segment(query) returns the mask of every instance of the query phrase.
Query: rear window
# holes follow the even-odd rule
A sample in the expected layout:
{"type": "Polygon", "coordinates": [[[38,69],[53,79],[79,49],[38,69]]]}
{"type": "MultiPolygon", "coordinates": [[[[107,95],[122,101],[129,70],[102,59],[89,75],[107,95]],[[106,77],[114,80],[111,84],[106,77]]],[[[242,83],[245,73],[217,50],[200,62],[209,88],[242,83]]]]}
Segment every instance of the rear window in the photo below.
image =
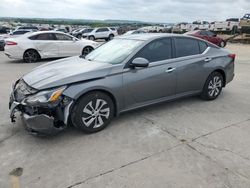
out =
{"type": "Polygon", "coordinates": [[[49,33],[43,33],[45,34],[40,34],[29,37],[30,40],[54,40],[54,38],[53,34],[49,33]]]}
{"type": "Polygon", "coordinates": [[[176,57],[182,57],[194,55],[200,54],[200,50],[199,43],[198,41],[194,39],[184,38],[176,38],[175,42],[176,48],[176,57]]]}

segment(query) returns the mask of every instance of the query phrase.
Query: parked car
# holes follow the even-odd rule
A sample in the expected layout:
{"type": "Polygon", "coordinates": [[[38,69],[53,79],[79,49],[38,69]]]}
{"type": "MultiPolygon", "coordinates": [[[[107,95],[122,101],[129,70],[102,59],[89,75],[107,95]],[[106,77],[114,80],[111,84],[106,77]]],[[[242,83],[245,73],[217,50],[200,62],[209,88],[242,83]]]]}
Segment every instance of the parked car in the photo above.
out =
{"type": "Polygon", "coordinates": [[[16,30],[12,32],[9,33],[10,37],[14,37],[22,35],[27,33],[32,32],[32,30],[26,29],[19,29],[17,30],[16,30]]]}
{"type": "Polygon", "coordinates": [[[172,33],[184,33],[188,31],[192,30],[192,24],[190,24],[186,22],[181,22],[183,23],[179,23],[173,26],[172,29],[172,33]]]}
{"type": "Polygon", "coordinates": [[[231,18],[224,21],[216,21],[211,24],[210,23],[209,30],[219,32],[217,31],[226,32],[231,32],[229,33],[233,34],[237,33],[240,27],[239,24],[239,19],[235,18],[231,18]]]}
{"type": "Polygon", "coordinates": [[[78,56],[51,62],[38,67],[18,80],[14,83],[9,105],[12,121],[15,121],[15,112],[19,110],[28,130],[32,133],[39,133],[46,134],[60,131],[66,128],[70,121],[76,127],[86,132],[91,133],[99,131],[106,127],[114,117],[126,111],[165,101],[168,101],[186,96],[199,95],[206,100],[214,100],[219,96],[222,90],[234,77],[234,65],[235,55],[208,42],[197,38],[182,35],[160,34],[137,34],[117,37],[113,40],[104,44],[83,58],[78,56]]]}
{"type": "Polygon", "coordinates": [[[34,26],[19,26],[15,29],[18,30],[28,30],[37,31],[40,29],[38,27],[34,26]]]}
{"type": "Polygon", "coordinates": [[[241,24],[239,24],[241,28],[241,32],[244,33],[250,33],[250,12],[249,14],[245,14],[243,17],[242,19],[241,17],[240,23],[241,24]]]}
{"type": "Polygon", "coordinates": [[[88,28],[81,28],[83,29],[79,29],[72,32],[72,35],[80,39],[81,37],[82,39],[82,35],[88,33],[92,31],[94,29],[88,28]]]}
{"type": "Polygon", "coordinates": [[[142,34],[145,33],[143,34],[148,33],[146,31],[142,30],[132,30],[130,31],[129,31],[123,34],[124,35],[138,34],[142,34]]]}
{"type": "Polygon", "coordinates": [[[70,35],[61,32],[51,31],[38,31],[40,32],[29,33],[17,38],[6,39],[5,52],[4,52],[9,58],[18,59],[23,59],[24,61],[29,63],[38,61],[40,59],[48,58],[65,57],[79,55],[87,55],[91,51],[96,48],[99,44],[93,41],[85,40],[80,40],[70,35]]]}
{"type": "Polygon", "coordinates": [[[83,33],[82,37],[84,38],[88,38],[89,40],[104,39],[107,41],[112,39],[116,36],[118,35],[117,30],[113,30],[108,27],[103,27],[101,28],[96,28],[91,31],[92,32],[83,33]]]}
{"type": "Polygon", "coordinates": [[[68,33],[68,31],[64,28],[56,28],[58,29],[54,29],[54,30],[59,32],[68,33]]]}
{"type": "Polygon", "coordinates": [[[9,27],[1,26],[0,29],[0,34],[8,34],[10,32],[10,28],[9,27]]]}
{"type": "Polygon", "coordinates": [[[201,38],[210,42],[220,47],[225,47],[226,45],[226,41],[223,39],[217,36],[218,35],[210,31],[200,30],[194,30],[196,31],[191,31],[184,34],[187,35],[188,35],[196,37],[201,38]]]}
{"type": "Polygon", "coordinates": [[[191,26],[189,31],[196,30],[208,30],[210,25],[208,21],[194,21],[191,26]]]}

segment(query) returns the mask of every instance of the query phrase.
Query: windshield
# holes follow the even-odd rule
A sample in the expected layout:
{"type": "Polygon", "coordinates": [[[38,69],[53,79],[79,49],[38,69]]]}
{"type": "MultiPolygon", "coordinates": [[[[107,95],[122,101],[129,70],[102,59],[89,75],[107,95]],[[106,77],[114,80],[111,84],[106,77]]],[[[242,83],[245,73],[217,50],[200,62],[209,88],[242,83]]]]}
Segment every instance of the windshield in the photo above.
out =
{"type": "Polygon", "coordinates": [[[114,64],[118,64],[125,60],[139,45],[143,43],[143,41],[134,40],[118,39],[113,39],[113,40],[101,46],[86,56],[85,59],[92,61],[92,60],[95,61],[106,63],[114,64]]]}

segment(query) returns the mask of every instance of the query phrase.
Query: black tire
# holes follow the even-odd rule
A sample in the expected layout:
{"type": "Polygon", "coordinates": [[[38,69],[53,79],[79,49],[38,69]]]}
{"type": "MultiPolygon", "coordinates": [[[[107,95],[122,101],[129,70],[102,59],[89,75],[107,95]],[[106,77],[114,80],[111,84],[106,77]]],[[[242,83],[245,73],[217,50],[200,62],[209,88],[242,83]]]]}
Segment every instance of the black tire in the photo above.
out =
{"type": "Polygon", "coordinates": [[[85,46],[87,47],[84,47],[82,51],[82,55],[85,56],[89,54],[90,52],[94,50],[94,48],[90,46],[85,46]]]}
{"type": "Polygon", "coordinates": [[[40,59],[40,55],[39,54],[36,50],[31,49],[26,51],[25,51],[23,55],[23,61],[27,63],[32,63],[36,62],[40,59]]]}
{"type": "Polygon", "coordinates": [[[100,131],[106,127],[114,116],[114,104],[112,100],[109,96],[102,92],[91,92],[85,95],[78,100],[73,110],[71,117],[71,121],[74,126],[78,128],[87,133],[92,133],[100,131]]]}
{"type": "Polygon", "coordinates": [[[238,27],[237,26],[233,26],[231,33],[232,35],[236,35],[234,34],[238,33],[238,27]]]}
{"type": "Polygon", "coordinates": [[[201,98],[205,100],[213,100],[217,98],[220,94],[222,90],[224,81],[223,76],[218,72],[212,72],[208,77],[203,88],[203,90],[201,94],[201,98]]]}
{"type": "Polygon", "coordinates": [[[88,37],[88,39],[94,41],[95,39],[95,37],[91,35],[91,36],[88,37]]]}
{"type": "Polygon", "coordinates": [[[223,48],[226,46],[226,42],[225,41],[221,41],[219,45],[222,49],[223,48]]]}
{"type": "Polygon", "coordinates": [[[79,39],[83,38],[82,37],[82,34],[78,34],[77,37],[79,39]]]}
{"type": "Polygon", "coordinates": [[[114,35],[112,34],[110,34],[108,40],[112,40],[114,37],[114,35]]]}

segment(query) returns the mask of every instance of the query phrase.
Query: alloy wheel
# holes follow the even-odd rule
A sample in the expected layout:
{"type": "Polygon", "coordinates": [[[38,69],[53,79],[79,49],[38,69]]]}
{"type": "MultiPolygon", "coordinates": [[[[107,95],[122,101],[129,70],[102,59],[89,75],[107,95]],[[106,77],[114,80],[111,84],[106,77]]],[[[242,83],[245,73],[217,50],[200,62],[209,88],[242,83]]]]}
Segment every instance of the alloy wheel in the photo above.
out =
{"type": "Polygon", "coordinates": [[[82,122],[83,122],[85,126],[89,127],[98,128],[104,125],[105,121],[108,120],[108,119],[110,115],[110,108],[105,100],[96,98],[98,99],[92,100],[84,107],[83,112],[82,122]]]}
{"type": "Polygon", "coordinates": [[[24,61],[28,63],[36,62],[38,58],[37,53],[36,52],[32,50],[31,52],[31,50],[24,53],[24,61]]]}
{"type": "Polygon", "coordinates": [[[218,76],[214,76],[216,77],[212,77],[214,78],[210,80],[208,86],[208,95],[211,97],[217,97],[220,93],[222,86],[222,81],[220,77],[218,76]]]}

